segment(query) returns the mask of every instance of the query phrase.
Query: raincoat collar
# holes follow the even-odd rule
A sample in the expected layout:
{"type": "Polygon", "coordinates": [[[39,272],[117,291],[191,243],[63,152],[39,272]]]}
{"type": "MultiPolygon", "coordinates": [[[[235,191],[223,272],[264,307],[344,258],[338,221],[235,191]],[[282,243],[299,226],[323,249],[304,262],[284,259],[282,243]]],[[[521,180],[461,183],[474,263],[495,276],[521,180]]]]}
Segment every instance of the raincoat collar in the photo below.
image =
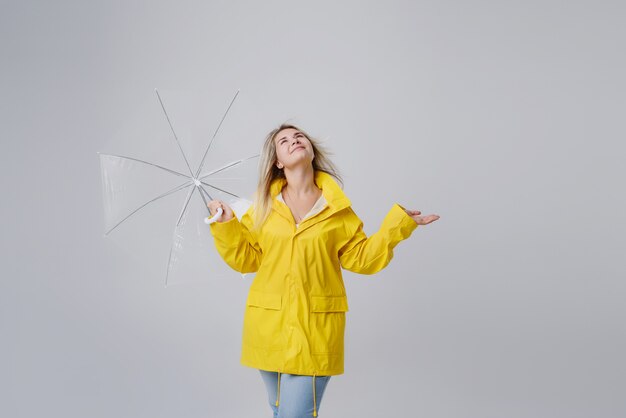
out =
{"type": "MultiPolygon", "coordinates": [[[[324,210],[319,214],[303,221],[299,229],[310,220],[320,220],[324,219],[328,216],[351,205],[351,203],[339,185],[331,175],[322,171],[316,170],[314,174],[314,180],[316,184],[322,191],[322,193],[327,202],[329,211],[324,210]],[[327,216],[319,216],[323,214],[327,214],[327,216]]],[[[273,181],[270,187],[270,194],[273,200],[273,208],[288,219],[292,219],[291,213],[287,205],[276,198],[288,181],[284,178],[278,178],[273,181]]]]}

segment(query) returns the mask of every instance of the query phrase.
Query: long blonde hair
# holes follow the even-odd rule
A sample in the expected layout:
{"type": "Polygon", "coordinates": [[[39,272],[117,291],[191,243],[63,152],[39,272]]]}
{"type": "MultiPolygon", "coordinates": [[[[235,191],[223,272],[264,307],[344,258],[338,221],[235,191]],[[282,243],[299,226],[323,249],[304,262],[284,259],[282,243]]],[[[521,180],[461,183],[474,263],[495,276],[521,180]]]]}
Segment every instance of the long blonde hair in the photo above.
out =
{"type": "Polygon", "coordinates": [[[337,168],[328,156],[333,154],[320,144],[318,140],[313,138],[301,129],[294,125],[286,123],[282,124],[268,133],[265,139],[259,163],[259,177],[258,184],[254,199],[254,228],[259,231],[269,216],[272,206],[271,185],[274,180],[281,178],[286,178],[283,169],[279,169],[276,165],[277,159],[276,149],[274,140],[279,132],[285,129],[296,129],[306,136],[313,148],[314,156],[312,163],[314,171],[322,171],[327,173],[340,182],[343,188],[343,183],[341,177],[337,168]]]}

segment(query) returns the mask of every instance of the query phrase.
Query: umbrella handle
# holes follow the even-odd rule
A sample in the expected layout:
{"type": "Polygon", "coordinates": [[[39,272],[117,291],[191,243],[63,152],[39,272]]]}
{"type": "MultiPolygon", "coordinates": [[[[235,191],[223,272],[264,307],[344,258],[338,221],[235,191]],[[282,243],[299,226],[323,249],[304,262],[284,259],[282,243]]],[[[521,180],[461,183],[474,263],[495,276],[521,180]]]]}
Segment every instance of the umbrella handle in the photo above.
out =
{"type": "Polygon", "coordinates": [[[204,219],[205,224],[209,224],[213,223],[219,219],[223,213],[223,210],[220,206],[212,217],[208,217],[204,219]]]}

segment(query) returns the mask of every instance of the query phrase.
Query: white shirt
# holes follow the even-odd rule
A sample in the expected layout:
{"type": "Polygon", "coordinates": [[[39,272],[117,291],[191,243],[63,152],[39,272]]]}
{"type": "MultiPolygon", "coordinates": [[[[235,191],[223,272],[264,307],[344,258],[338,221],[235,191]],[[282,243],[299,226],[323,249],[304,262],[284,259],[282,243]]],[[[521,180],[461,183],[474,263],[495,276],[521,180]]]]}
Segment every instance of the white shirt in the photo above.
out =
{"type": "MultiPolygon", "coordinates": [[[[318,213],[325,208],[327,202],[322,193],[309,212],[303,217],[301,222],[296,224],[296,227],[298,227],[300,223],[309,217],[313,216],[318,213]]],[[[282,193],[277,194],[277,199],[282,202],[286,204],[285,200],[283,198],[282,193]]]]}

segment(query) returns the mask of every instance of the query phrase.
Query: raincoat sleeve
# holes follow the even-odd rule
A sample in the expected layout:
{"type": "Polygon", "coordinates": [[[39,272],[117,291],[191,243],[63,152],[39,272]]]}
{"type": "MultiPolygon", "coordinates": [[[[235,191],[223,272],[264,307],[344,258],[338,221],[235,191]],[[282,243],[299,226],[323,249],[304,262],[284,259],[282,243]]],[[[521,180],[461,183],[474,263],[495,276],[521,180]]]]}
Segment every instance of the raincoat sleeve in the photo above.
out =
{"type": "Polygon", "coordinates": [[[363,223],[352,210],[345,224],[349,238],[346,244],[342,246],[339,252],[340,263],[344,269],[361,274],[374,274],[387,266],[393,257],[393,248],[401,241],[409,237],[418,225],[405,211],[403,207],[396,203],[385,217],[378,231],[367,237],[363,230],[363,223]]]}
{"type": "Polygon", "coordinates": [[[236,216],[225,222],[215,222],[210,225],[211,232],[218,252],[227,264],[235,270],[241,273],[252,273],[257,271],[260,265],[262,258],[262,251],[255,234],[251,233],[252,220],[249,211],[242,216],[241,222],[236,216]]]}

